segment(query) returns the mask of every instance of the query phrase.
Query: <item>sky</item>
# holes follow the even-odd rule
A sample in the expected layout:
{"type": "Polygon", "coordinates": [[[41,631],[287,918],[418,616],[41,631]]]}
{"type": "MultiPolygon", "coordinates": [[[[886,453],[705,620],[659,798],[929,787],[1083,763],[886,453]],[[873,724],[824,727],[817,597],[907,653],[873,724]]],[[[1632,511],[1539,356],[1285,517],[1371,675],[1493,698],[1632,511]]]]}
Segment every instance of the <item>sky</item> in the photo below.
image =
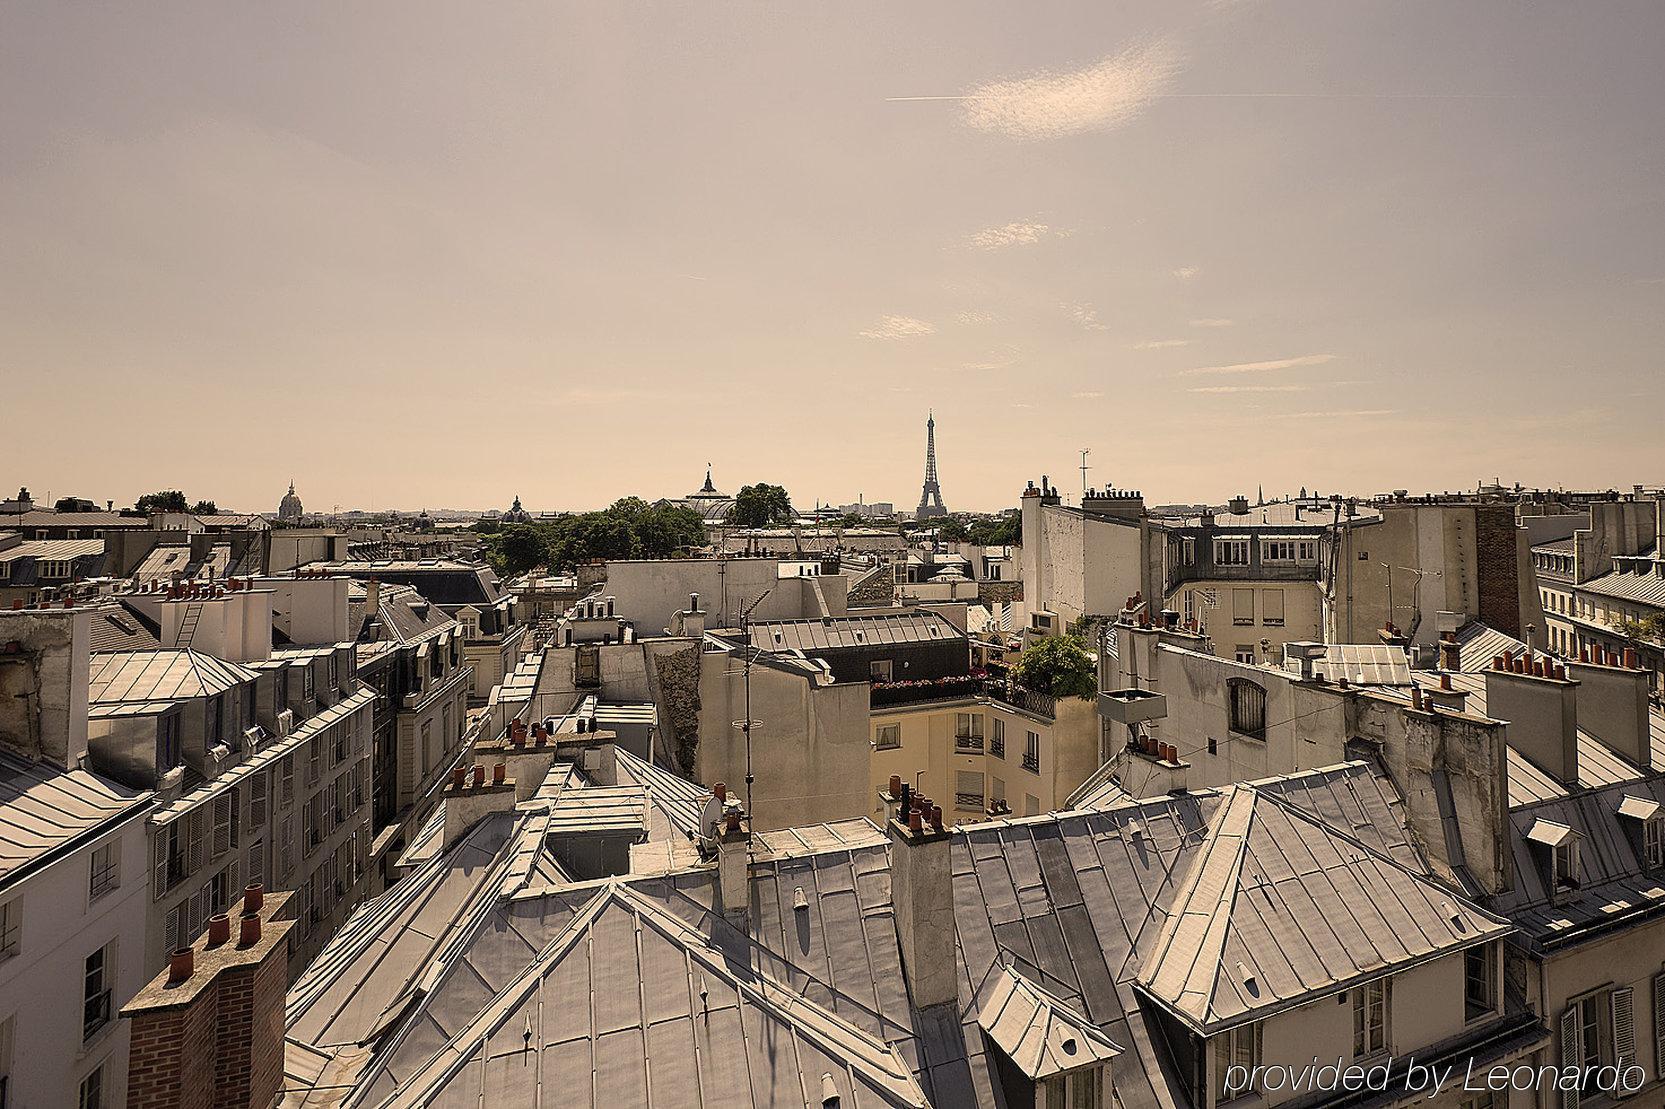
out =
{"type": "Polygon", "coordinates": [[[1078,492],[1083,448],[1093,483],[1140,489],[1152,503],[1222,500],[1236,493],[1470,489],[1481,479],[1580,488],[1665,482],[1665,65],[1665,6],[1653,0],[1526,6],[1508,0],[804,3],[178,4],[84,5],[14,0],[0,14],[0,487],[129,503],[143,491],[173,487],[232,508],[271,511],[292,478],[308,508],[504,508],[517,493],[531,510],[595,507],[622,495],[679,496],[698,487],[710,462],[718,488],[783,483],[798,503],[919,500],[927,413],[934,411],[942,492],[951,510],[1010,507],[1032,477],[1078,492]]]}

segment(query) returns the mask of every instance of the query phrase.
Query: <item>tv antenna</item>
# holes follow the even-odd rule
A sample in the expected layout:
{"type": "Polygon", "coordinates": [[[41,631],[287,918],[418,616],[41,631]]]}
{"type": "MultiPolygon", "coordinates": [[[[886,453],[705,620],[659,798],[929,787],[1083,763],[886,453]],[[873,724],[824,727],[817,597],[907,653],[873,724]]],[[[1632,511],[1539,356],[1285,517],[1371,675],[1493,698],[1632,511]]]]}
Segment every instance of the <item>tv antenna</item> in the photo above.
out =
{"type": "Polygon", "coordinates": [[[734,722],[733,726],[742,732],[745,752],[745,806],[748,819],[753,817],[752,787],[755,780],[752,767],[752,755],[751,732],[762,722],[752,718],[750,703],[750,678],[752,663],[756,650],[751,642],[750,625],[750,613],[773,591],[771,586],[740,610],[740,624],[744,648],[746,652],[743,675],[745,719],[734,722]]]}

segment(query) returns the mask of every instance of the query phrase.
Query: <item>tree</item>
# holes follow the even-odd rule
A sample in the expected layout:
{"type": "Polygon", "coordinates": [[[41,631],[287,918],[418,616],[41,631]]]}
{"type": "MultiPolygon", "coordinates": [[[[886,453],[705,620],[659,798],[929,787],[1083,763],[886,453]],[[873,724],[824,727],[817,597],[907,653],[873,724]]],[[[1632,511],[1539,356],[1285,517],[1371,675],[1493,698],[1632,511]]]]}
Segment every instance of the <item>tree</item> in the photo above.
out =
{"type": "Polygon", "coordinates": [[[865,527],[868,523],[867,519],[858,513],[845,513],[838,521],[839,526],[847,529],[865,527]]]}
{"type": "Polygon", "coordinates": [[[977,520],[970,527],[969,541],[980,546],[1004,546],[1021,544],[1021,516],[1013,515],[990,520],[977,520]]]}
{"type": "Polygon", "coordinates": [[[169,512],[189,512],[188,502],[183,492],[176,490],[169,490],[142,495],[135,503],[136,510],[142,513],[169,512]]]}
{"type": "Polygon", "coordinates": [[[704,545],[706,538],[703,522],[699,514],[689,509],[668,504],[659,504],[645,510],[633,522],[641,557],[654,558],[670,557],[682,549],[704,545]]]}
{"type": "Polygon", "coordinates": [[[544,538],[537,528],[529,525],[513,525],[488,539],[487,553],[488,561],[503,579],[516,577],[548,561],[548,549],[544,538]]]}
{"type": "Polygon", "coordinates": [[[787,492],[782,486],[759,483],[743,487],[736,495],[735,502],[728,515],[728,522],[737,526],[749,528],[767,527],[772,524],[789,523],[796,517],[787,492]]]}
{"type": "Polygon", "coordinates": [[[1622,618],[1613,625],[1624,635],[1633,639],[1658,643],[1665,643],[1665,613],[1656,613],[1644,617],[1640,620],[1622,618]]]}
{"type": "Polygon", "coordinates": [[[971,532],[961,520],[953,517],[945,517],[938,522],[937,528],[939,537],[943,542],[954,543],[967,542],[970,538],[971,532]]]}
{"type": "Polygon", "coordinates": [[[189,510],[192,514],[200,516],[213,516],[218,514],[218,510],[214,501],[208,500],[198,500],[189,510]]]}
{"type": "Polygon", "coordinates": [[[1016,678],[1026,688],[1057,697],[1073,696],[1084,698],[1094,697],[1097,692],[1097,672],[1093,658],[1079,641],[1070,637],[1050,637],[1039,640],[1020,655],[1014,670],[1016,678]]]}

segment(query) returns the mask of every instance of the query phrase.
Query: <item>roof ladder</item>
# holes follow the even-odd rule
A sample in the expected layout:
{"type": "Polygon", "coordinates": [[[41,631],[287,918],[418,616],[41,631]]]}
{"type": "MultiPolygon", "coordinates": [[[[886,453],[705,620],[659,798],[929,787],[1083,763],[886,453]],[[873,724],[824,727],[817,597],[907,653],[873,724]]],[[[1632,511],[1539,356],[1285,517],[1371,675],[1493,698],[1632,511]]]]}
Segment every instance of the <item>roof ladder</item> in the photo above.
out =
{"type": "Polygon", "coordinates": [[[181,621],[175,645],[178,648],[188,648],[193,637],[204,606],[200,601],[189,605],[181,621]]]}

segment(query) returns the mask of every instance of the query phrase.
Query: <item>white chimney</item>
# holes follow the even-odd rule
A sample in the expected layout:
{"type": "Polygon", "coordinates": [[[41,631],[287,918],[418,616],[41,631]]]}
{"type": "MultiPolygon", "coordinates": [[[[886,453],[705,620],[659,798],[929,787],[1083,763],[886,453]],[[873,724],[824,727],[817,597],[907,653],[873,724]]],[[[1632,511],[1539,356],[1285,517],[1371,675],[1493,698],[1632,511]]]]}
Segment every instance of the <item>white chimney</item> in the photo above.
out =
{"type": "Polygon", "coordinates": [[[950,856],[951,835],[941,827],[941,808],[929,805],[928,799],[912,796],[905,822],[893,819],[886,827],[891,841],[891,876],[893,907],[905,978],[914,1006],[924,1009],[957,1001],[958,981],[950,856]]]}
{"type": "Polygon", "coordinates": [[[737,798],[731,798],[723,805],[723,824],[717,829],[716,840],[719,897],[721,907],[725,917],[743,919],[748,912],[750,900],[749,873],[749,857],[751,838],[749,823],[737,798]]]}

